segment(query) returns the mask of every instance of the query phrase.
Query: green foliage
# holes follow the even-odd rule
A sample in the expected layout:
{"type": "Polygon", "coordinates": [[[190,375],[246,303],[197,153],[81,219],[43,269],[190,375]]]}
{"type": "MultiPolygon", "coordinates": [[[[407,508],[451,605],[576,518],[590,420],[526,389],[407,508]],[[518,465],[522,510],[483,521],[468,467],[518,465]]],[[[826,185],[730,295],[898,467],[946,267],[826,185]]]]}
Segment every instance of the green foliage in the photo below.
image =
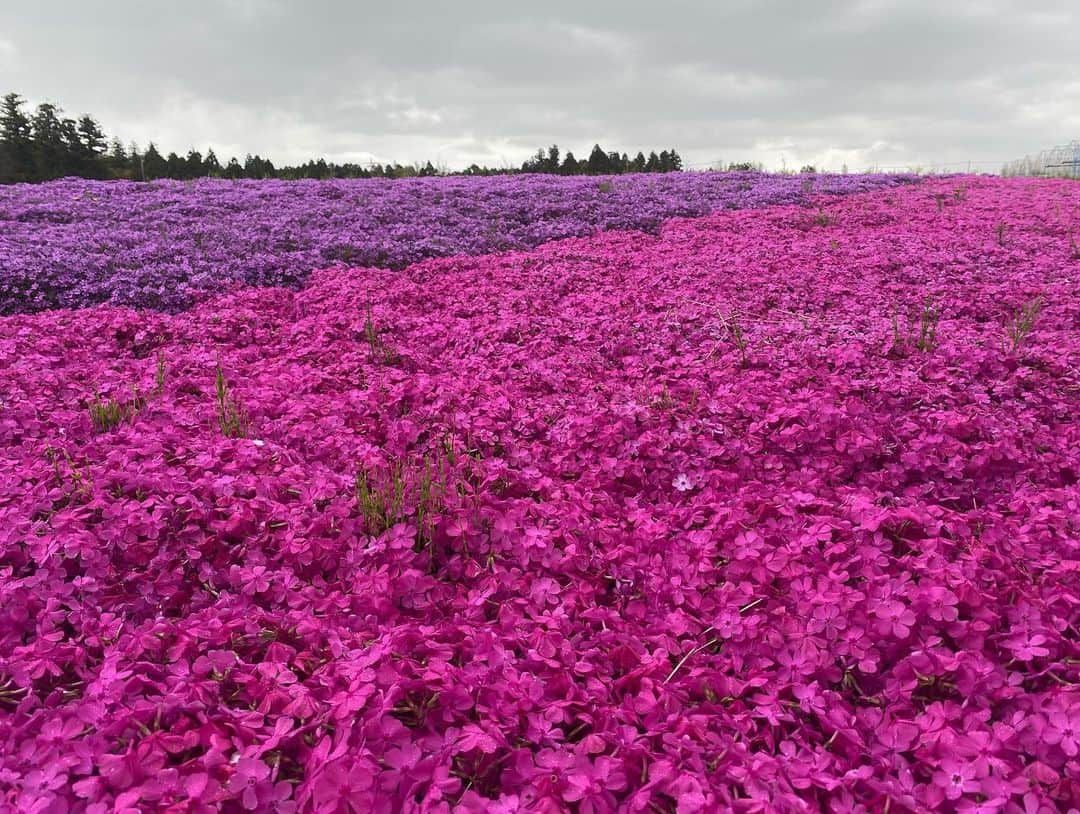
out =
{"type": "Polygon", "coordinates": [[[246,409],[236,396],[232,393],[219,360],[216,367],[215,386],[215,404],[218,425],[223,435],[229,438],[239,438],[246,437],[250,430],[250,422],[246,409]]]}
{"type": "Polygon", "coordinates": [[[678,403],[668,389],[666,385],[662,385],[660,392],[651,400],[651,405],[653,409],[663,412],[668,412],[674,410],[678,403]]]}
{"type": "Polygon", "coordinates": [[[917,349],[923,352],[929,352],[937,346],[936,337],[940,314],[937,307],[925,302],[921,312],[919,323],[919,334],[916,343],[917,349]]]}
{"type": "Polygon", "coordinates": [[[587,160],[587,173],[594,175],[612,174],[619,171],[617,156],[612,161],[612,155],[607,153],[601,148],[599,144],[595,144],[587,160]]]}
{"type": "Polygon", "coordinates": [[[397,365],[400,361],[400,355],[387,343],[383,340],[373,318],[371,307],[368,305],[363,329],[365,340],[369,346],[373,360],[386,365],[397,365]]]}
{"type": "Polygon", "coordinates": [[[92,423],[95,430],[100,433],[107,432],[120,424],[126,416],[125,406],[110,398],[104,402],[96,395],[95,400],[90,404],[89,409],[92,423]]]}
{"type": "Polygon", "coordinates": [[[577,160],[570,151],[563,156],[557,144],[540,150],[518,169],[485,167],[474,164],[459,173],[450,173],[428,161],[422,164],[379,164],[333,163],[321,158],[292,166],[276,167],[269,159],[249,154],[241,161],[234,156],[223,165],[211,149],[204,155],[192,148],[184,156],[172,151],[163,156],[153,141],[142,152],[134,143],[127,150],[116,137],[110,141],[96,120],[87,114],[75,119],[63,117],[61,108],[50,103],[40,104],[31,118],[23,112],[24,101],[17,93],[6,94],[0,107],[0,183],[44,181],[66,176],[152,181],[165,178],[183,180],[211,177],[259,179],[406,178],[451,174],[488,176],[521,172],[567,175],[677,172],[683,169],[683,161],[675,149],[651,152],[648,158],[640,151],[632,160],[626,153],[606,152],[596,144],[587,160],[577,160]]]}
{"type": "Polygon", "coordinates": [[[65,448],[48,445],[44,451],[46,458],[52,467],[57,486],[64,490],[66,498],[77,497],[88,500],[92,495],[93,487],[93,480],[88,463],[79,467],[65,448]]]}
{"type": "Polygon", "coordinates": [[[726,317],[721,313],[720,318],[721,324],[738,353],[740,358],[740,365],[746,367],[749,363],[749,344],[743,327],[737,313],[731,312],[726,317]]]}
{"type": "Polygon", "coordinates": [[[10,93],[4,96],[0,111],[0,183],[24,181],[43,181],[71,175],[93,178],[106,178],[109,174],[104,158],[106,145],[105,135],[96,121],[91,116],[83,115],[77,120],[61,116],[61,109],[50,103],[41,103],[32,116],[27,116],[22,109],[24,101],[18,94],[10,93]]]}
{"type": "Polygon", "coordinates": [[[520,172],[568,175],[615,175],[627,173],[660,173],[680,171],[683,165],[682,160],[676,150],[664,150],[658,155],[655,151],[647,158],[642,151],[632,158],[626,153],[606,152],[599,144],[595,144],[586,160],[578,161],[570,151],[559,164],[560,151],[558,145],[552,145],[546,152],[541,149],[531,158],[523,163],[520,172]]]}
{"type": "Polygon", "coordinates": [[[167,376],[167,364],[164,350],[159,350],[156,356],[156,364],[155,377],[156,393],[160,394],[164,389],[167,376]]]}
{"type": "Polygon", "coordinates": [[[0,108],[0,183],[7,183],[33,180],[33,167],[31,130],[30,121],[21,109],[25,101],[17,94],[10,93],[4,96],[0,108]]]}
{"type": "Polygon", "coordinates": [[[406,483],[406,475],[402,461],[396,461],[391,464],[387,471],[380,479],[376,473],[361,467],[355,476],[354,489],[355,497],[367,530],[372,534],[380,534],[405,519],[404,511],[406,483]]]}
{"type": "Polygon", "coordinates": [[[730,162],[727,167],[727,171],[732,172],[764,172],[764,164],[752,162],[730,162]]]}
{"type": "Polygon", "coordinates": [[[901,351],[909,345],[913,345],[919,352],[931,352],[937,345],[937,331],[940,320],[940,312],[938,308],[927,300],[923,305],[916,322],[910,326],[909,334],[905,334],[901,327],[899,315],[894,311],[892,318],[892,333],[893,337],[892,350],[901,351]]]}
{"type": "Polygon", "coordinates": [[[89,406],[91,421],[95,431],[99,433],[107,432],[119,426],[123,421],[133,419],[142,409],[145,405],[145,400],[139,396],[138,387],[133,385],[131,402],[122,402],[113,398],[103,399],[97,393],[89,406]]]}
{"type": "Polygon", "coordinates": [[[403,522],[414,522],[416,529],[416,552],[428,549],[434,563],[434,534],[435,526],[446,507],[448,495],[459,493],[451,488],[450,479],[456,461],[452,438],[448,436],[434,453],[419,458],[393,459],[383,470],[358,467],[354,480],[354,497],[367,534],[378,535],[403,522]]]}
{"type": "Polygon", "coordinates": [[[1006,334],[1010,352],[1015,353],[1024,343],[1032,331],[1044,305],[1044,298],[1040,295],[1026,303],[1020,308],[1015,311],[1012,318],[1006,326],[1006,334]]]}

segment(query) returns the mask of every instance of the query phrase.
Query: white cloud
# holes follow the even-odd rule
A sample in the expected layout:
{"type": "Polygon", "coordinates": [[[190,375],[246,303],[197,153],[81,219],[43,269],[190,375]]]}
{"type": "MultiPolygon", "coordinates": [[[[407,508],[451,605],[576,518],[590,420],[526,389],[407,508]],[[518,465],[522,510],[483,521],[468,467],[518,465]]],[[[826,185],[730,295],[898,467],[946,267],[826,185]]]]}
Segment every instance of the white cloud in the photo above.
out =
{"type": "Polygon", "coordinates": [[[4,38],[0,38],[0,66],[14,66],[18,55],[18,53],[14,43],[4,38]]]}
{"type": "Polygon", "coordinates": [[[243,21],[250,22],[257,20],[262,15],[283,13],[284,8],[280,0],[223,0],[223,5],[226,11],[233,16],[243,21]]]}
{"type": "Polygon", "coordinates": [[[519,163],[539,147],[555,143],[580,155],[598,141],[609,149],[632,152],[676,146],[689,164],[745,160],[851,168],[1005,160],[1080,136],[1078,98],[1080,6],[1045,0],[864,0],[679,2],[661,10],[653,0],[553,0],[523,9],[495,0],[448,4],[401,0],[393,4],[364,4],[339,0],[192,0],[179,7],[129,0],[52,0],[1,20],[0,61],[5,85],[35,101],[53,99],[72,112],[96,114],[109,133],[179,152],[213,145],[219,156],[259,152],[280,164],[319,155],[339,161],[370,154],[381,160],[439,160],[448,165],[519,163]]]}

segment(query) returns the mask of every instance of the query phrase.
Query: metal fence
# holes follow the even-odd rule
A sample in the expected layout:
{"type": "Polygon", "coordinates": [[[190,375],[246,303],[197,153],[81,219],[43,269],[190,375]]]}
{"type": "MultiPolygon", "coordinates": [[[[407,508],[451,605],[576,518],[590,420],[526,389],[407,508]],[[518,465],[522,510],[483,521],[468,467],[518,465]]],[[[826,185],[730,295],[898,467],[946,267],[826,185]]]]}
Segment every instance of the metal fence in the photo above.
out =
{"type": "Polygon", "coordinates": [[[1068,144],[1055,147],[1006,164],[1002,171],[1002,175],[1042,176],[1080,178],[1080,141],[1073,141],[1068,144]]]}

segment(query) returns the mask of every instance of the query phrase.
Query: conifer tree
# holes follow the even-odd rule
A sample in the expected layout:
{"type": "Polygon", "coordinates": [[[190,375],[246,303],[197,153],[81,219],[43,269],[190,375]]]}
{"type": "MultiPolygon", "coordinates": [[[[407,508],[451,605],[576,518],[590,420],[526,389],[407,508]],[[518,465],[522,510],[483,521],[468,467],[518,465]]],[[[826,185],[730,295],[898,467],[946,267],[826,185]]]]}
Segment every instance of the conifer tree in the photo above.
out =
{"type": "Polygon", "coordinates": [[[105,164],[108,170],[108,176],[115,178],[121,178],[128,177],[128,168],[129,156],[123,144],[119,139],[114,137],[110,142],[108,154],[105,158],[105,164]]]}
{"type": "Polygon", "coordinates": [[[152,180],[167,177],[167,166],[165,158],[161,156],[153,142],[150,142],[147,147],[141,158],[140,172],[142,180],[152,180]]]}
{"type": "Polygon", "coordinates": [[[202,162],[204,174],[211,177],[218,177],[221,173],[221,166],[212,148],[209,148],[205,157],[202,162]]]}
{"type": "Polygon", "coordinates": [[[587,172],[592,175],[609,174],[611,169],[608,155],[603,150],[597,143],[592,150],[587,161],[587,172]]]}
{"type": "Polygon", "coordinates": [[[31,124],[29,119],[21,109],[25,102],[17,93],[8,93],[3,98],[0,108],[0,183],[7,183],[32,180],[34,171],[31,138],[31,124]]]}
{"type": "Polygon", "coordinates": [[[226,178],[236,180],[244,177],[244,171],[236,157],[231,157],[223,172],[223,176],[226,178]]]}

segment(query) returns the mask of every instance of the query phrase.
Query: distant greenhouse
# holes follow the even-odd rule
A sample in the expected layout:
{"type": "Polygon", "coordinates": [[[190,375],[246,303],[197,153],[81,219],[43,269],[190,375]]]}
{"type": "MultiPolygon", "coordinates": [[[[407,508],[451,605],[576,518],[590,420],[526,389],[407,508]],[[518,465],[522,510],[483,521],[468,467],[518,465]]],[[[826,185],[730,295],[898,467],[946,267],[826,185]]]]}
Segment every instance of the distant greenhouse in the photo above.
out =
{"type": "Polygon", "coordinates": [[[1002,174],[1008,176],[1042,176],[1080,178],[1080,141],[1074,140],[1068,144],[1058,146],[1007,164],[1003,168],[1002,174]]]}

